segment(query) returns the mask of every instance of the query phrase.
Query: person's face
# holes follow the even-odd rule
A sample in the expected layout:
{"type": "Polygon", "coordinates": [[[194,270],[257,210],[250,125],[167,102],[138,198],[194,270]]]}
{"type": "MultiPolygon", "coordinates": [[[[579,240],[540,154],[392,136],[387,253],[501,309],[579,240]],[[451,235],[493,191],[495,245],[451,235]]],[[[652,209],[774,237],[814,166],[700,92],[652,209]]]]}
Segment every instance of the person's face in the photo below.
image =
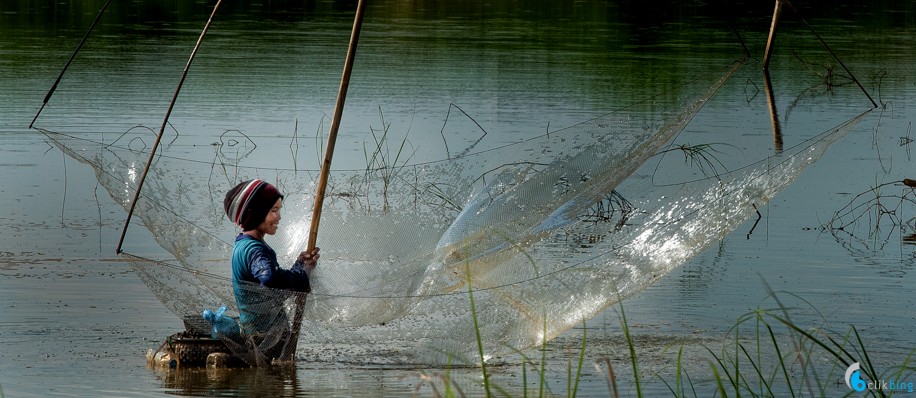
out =
{"type": "Polygon", "coordinates": [[[257,230],[264,234],[273,235],[277,232],[281,217],[280,211],[282,208],[282,198],[278,198],[276,202],[270,210],[262,223],[258,226],[257,230]]]}

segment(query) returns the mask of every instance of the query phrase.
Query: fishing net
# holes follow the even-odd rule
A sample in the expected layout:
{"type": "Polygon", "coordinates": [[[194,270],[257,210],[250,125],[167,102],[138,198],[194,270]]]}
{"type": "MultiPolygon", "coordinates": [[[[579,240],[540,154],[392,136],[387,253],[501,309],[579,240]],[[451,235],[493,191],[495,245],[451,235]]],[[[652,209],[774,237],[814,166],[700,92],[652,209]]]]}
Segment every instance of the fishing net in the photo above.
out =
{"type": "MultiPolygon", "coordinates": [[[[240,323],[237,331],[217,333],[239,358],[254,366],[273,363],[294,354],[297,360],[393,365],[456,362],[477,363],[478,332],[487,360],[544,343],[624,298],[639,292],[738,227],[866,116],[852,114],[846,120],[810,120],[791,144],[774,152],[768,123],[748,123],[746,111],[736,110],[713,125],[733,136],[736,143],[717,146],[689,144],[704,139],[703,132],[689,132],[688,126],[719,91],[742,92],[751,115],[767,109],[762,95],[746,94],[761,77],[736,62],[604,115],[560,129],[537,132],[513,141],[488,132],[470,118],[449,116],[440,130],[415,133],[441,136],[441,148],[410,154],[403,142],[374,131],[368,142],[364,167],[332,169],[319,232],[320,262],[313,274],[310,295],[249,285],[240,287],[253,301],[254,320],[240,323]],[[301,315],[301,328],[295,329],[297,315],[301,315]]],[[[208,138],[180,135],[165,143],[154,159],[134,212],[168,256],[124,254],[141,278],[168,308],[182,318],[227,305],[227,315],[239,318],[229,273],[232,242],[238,232],[224,214],[222,203],[225,192],[242,180],[259,177],[273,183],[286,195],[280,232],[267,238],[286,269],[306,245],[318,171],[300,167],[298,156],[284,166],[275,151],[291,144],[254,141],[236,130],[208,138]]],[[[108,141],[44,130],[49,139],[71,157],[93,167],[100,183],[118,203],[128,209],[153,138],[149,129],[133,129],[108,141]]]]}

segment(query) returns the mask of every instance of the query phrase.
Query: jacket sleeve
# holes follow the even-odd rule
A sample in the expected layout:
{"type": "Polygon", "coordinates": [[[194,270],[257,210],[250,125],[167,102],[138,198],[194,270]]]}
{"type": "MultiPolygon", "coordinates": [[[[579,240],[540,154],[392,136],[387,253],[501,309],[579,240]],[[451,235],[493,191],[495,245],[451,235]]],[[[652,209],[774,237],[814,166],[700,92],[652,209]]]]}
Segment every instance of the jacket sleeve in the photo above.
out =
{"type": "Polygon", "coordinates": [[[259,280],[261,285],[266,287],[291,290],[303,292],[311,292],[308,274],[300,263],[295,263],[293,267],[288,270],[280,268],[276,262],[260,250],[255,250],[251,255],[249,262],[252,275],[259,280]]]}

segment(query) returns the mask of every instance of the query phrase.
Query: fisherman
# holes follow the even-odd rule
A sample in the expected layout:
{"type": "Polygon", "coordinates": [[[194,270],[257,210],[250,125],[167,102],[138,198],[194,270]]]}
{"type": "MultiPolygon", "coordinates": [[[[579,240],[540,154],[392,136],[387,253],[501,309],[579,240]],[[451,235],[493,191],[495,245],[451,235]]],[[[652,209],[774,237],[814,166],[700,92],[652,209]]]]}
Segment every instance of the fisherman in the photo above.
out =
{"type": "MultiPolygon", "coordinates": [[[[253,179],[239,184],[227,192],[224,201],[225,213],[242,231],[235,239],[232,261],[232,282],[243,333],[258,337],[261,353],[278,350],[288,339],[289,330],[288,319],[283,309],[283,301],[287,296],[281,289],[307,293],[311,291],[309,276],[315,267],[320,256],[318,248],[300,253],[290,269],[280,268],[276,253],[264,240],[266,235],[274,235],[278,229],[284,197],[276,187],[260,179],[253,179]]],[[[267,357],[276,357],[279,352],[267,353],[267,357]]]]}

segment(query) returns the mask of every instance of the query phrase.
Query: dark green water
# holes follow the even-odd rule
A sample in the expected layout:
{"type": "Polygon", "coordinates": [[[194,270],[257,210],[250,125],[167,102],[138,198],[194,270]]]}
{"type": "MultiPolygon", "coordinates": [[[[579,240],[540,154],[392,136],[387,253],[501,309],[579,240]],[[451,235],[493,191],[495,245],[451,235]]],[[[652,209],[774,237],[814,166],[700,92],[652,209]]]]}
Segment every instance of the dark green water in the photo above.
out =
{"type": "MultiPolygon", "coordinates": [[[[100,8],[101,0],[68,3],[4,2],[0,9],[0,223],[6,230],[0,248],[0,387],[6,396],[158,396],[166,395],[373,396],[435,395],[423,378],[445,374],[445,369],[377,369],[363,364],[302,364],[292,372],[162,372],[146,368],[143,354],[181,326],[114,251],[125,213],[97,186],[93,172],[45,143],[44,136],[27,128],[47,91],[100,8]]],[[[913,204],[899,206],[902,228],[884,221],[881,229],[862,227],[836,238],[819,227],[856,195],[882,183],[916,177],[910,140],[916,100],[916,11],[910,3],[875,2],[864,5],[820,1],[794,4],[802,15],[860,81],[880,109],[760,211],[763,217],[754,229],[752,221],[624,304],[637,345],[643,379],[653,396],[668,392],[658,378],[674,379],[669,367],[682,344],[696,357],[689,362],[700,396],[714,393],[703,346],[717,347],[740,316],[759,307],[772,307],[762,279],[782,294],[800,325],[843,331],[854,324],[871,350],[872,359],[887,368],[902,364],[914,347],[914,246],[904,239],[915,232],[913,204]]],[[[443,157],[439,131],[451,103],[459,106],[479,124],[508,142],[528,134],[581,121],[675,87],[678,83],[738,58],[744,41],[751,53],[750,67],[759,69],[773,4],[666,2],[528,2],[385,2],[368,6],[339,142],[338,167],[360,166],[364,133],[379,126],[379,111],[399,131],[410,130],[421,160],[443,157]]],[[[223,3],[170,118],[173,128],[205,148],[224,130],[237,130],[285,155],[293,130],[319,133],[329,126],[354,9],[350,2],[269,2],[262,4],[223,3]]],[[[115,136],[137,125],[159,126],[186,59],[213,5],[209,2],[114,2],[72,65],[35,126],[58,131],[115,136]]],[[[821,132],[872,105],[796,15],[786,11],[776,42],[771,74],[786,147],[821,132]]],[[[591,364],[607,357],[615,367],[621,394],[634,394],[632,375],[615,308],[589,322],[589,341],[580,396],[607,395],[606,374],[591,364]]],[[[732,141],[739,134],[750,145],[774,145],[770,136],[750,133],[771,126],[743,126],[730,115],[751,96],[764,94],[762,85],[749,79],[717,95],[687,129],[706,142],[732,141]]],[[[554,341],[549,358],[551,391],[564,396],[567,359],[576,357],[581,329],[554,341]]],[[[520,366],[495,367],[494,381],[519,396],[523,390],[520,366]]],[[[468,393],[477,393],[478,370],[452,371],[468,393]]],[[[133,228],[129,244],[156,251],[141,228],[133,228]]],[[[825,377],[842,382],[827,395],[846,394],[841,370],[825,377]]],[[[904,195],[906,189],[899,185],[883,188],[887,195],[904,195]]]]}

